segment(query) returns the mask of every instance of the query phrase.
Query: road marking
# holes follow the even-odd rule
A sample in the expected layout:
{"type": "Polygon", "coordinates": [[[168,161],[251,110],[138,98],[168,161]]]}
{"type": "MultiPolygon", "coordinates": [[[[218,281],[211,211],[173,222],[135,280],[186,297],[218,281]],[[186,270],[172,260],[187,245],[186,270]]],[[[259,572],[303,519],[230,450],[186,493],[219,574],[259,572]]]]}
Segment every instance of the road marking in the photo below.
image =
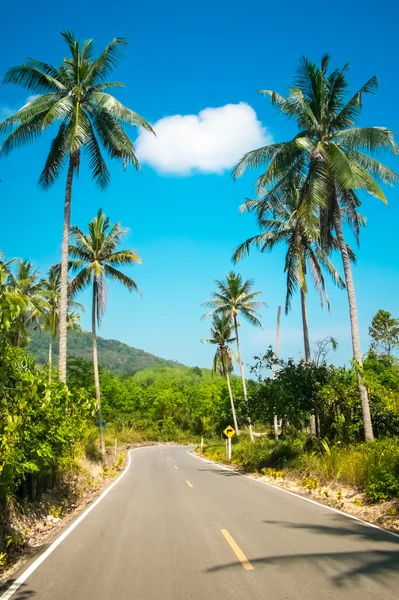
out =
{"type": "Polygon", "coordinates": [[[170,460],[169,456],[168,458],[167,456],[167,460],[170,460]]]}
{"type": "Polygon", "coordinates": [[[178,468],[175,464],[174,467],[177,471],[178,469],[178,468]]]}
{"type": "Polygon", "coordinates": [[[225,528],[220,530],[226,540],[241,563],[245,570],[253,570],[253,567],[245,555],[230,534],[225,528]]]}
{"type": "Polygon", "coordinates": [[[141,450],[148,449],[148,447],[142,447],[129,450],[128,455],[128,461],[125,469],[121,474],[78,518],[52,543],[47,550],[40,555],[12,584],[4,594],[0,596],[0,600],[9,600],[21,586],[69,535],[104,498],[122,479],[128,471],[131,464],[131,452],[141,450]]]}
{"type": "Polygon", "coordinates": [[[188,487],[193,488],[193,484],[188,480],[186,480],[186,482],[188,486],[188,487]]]}
{"type": "MultiPolygon", "coordinates": [[[[319,507],[336,513],[342,516],[359,522],[366,526],[378,530],[383,533],[396,538],[399,538],[399,534],[386,529],[355,516],[308,498],[287,490],[276,485],[261,480],[249,475],[240,475],[256,483],[259,483],[290,495],[300,500],[306,501],[319,507]]],[[[187,454],[202,461],[224,470],[228,470],[237,473],[233,469],[202,457],[195,454],[191,451],[187,450],[187,454]]]]}

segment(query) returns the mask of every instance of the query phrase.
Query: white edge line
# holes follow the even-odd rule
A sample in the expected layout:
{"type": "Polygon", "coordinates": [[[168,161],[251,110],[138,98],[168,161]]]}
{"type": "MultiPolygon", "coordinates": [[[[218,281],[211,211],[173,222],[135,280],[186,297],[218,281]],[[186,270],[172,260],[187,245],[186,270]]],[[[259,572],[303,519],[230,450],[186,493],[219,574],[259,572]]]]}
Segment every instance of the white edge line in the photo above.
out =
{"type": "MultiPolygon", "coordinates": [[[[348,513],[320,503],[315,500],[305,497],[268,482],[258,479],[250,475],[245,475],[240,473],[241,476],[253,481],[273,488],[282,492],[284,492],[301,500],[306,501],[319,507],[336,513],[340,515],[359,522],[367,526],[378,530],[385,534],[387,534],[396,538],[399,538],[399,534],[388,530],[348,513]]],[[[187,450],[187,454],[192,456],[207,463],[229,471],[237,472],[227,466],[209,460],[199,456],[191,451],[187,450]]],[[[0,600],[2,600],[1,596],[0,600]]]]}
{"type": "Polygon", "coordinates": [[[158,446],[146,446],[144,447],[134,448],[128,451],[128,462],[126,467],[117,479],[110,485],[105,490],[65,531],[22,573],[12,584],[3,595],[0,596],[0,600],[9,600],[20,587],[55,550],[70,534],[87,516],[123,478],[128,471],[131,464],[131,452],[155,447],[158,446]]]}

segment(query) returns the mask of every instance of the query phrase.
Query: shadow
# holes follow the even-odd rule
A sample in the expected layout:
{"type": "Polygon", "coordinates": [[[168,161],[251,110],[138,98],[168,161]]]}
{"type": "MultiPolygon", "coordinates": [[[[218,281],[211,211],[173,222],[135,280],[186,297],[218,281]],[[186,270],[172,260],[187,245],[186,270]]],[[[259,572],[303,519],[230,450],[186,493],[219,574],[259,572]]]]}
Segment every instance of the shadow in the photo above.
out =
{"type": "MultiPolygon", "coordinates": [[[[398,570],[399,558],[399,551],[363,551],[359,552],[314,553],[304,554],[291,554],[279,556],[268,556],[249,559],[252,566],[262,565],[291,567],[296,564],[301,568],[312,566],[316,572],[322,571],[323,578],[327,578],[335,587],[342,587],[351,580],[355,582],[362,577],[366,577],[387,587],[393,583],[396,590],[399,585],[399,574],[398,570]],[[331,576],[327,575],[332,569],[340,572],[331,576]]],[[[205,572],[216,572],[234,568],[242,569],[242,564],[238,561],[207,568],[205,572]]]]}
{"type": "MultiPolygon", "coordinates": [[[[382,530],[377,529],[339,515],[332,515],[331,520],[332,524],[298,523],[287,521],[265,520],[263,523],[298,531],[306,531],[317,536],[321,535],[325,538],[322,552],[298,553],[291,552],[287,554],[263,556],[250,559],[250,563],[254,566],[258,565],[283,567],[287,569],[297,567],[312,576],[312,570],[316,578],[318,573],[335,587],[343,587],[350,582],[357,582],[363,578],[367,578],[368,582],[374,581],[386,587],[393,586],[395,590],[399,589],[399,539],[382,530]],[[360,549],[348,550],[349,537],[359,541],[360,549]],[[338,537],[341,541],[341,549],[336,547],[338,537]],[[329,544],[335,548],[329,551],[325,551],[329,544]]],[[[227,564],[210,567],[205,572],[214,572],[237,567],[242,569],[242,565],[238,560],[227,564]]],[[[296,541],[301,541],[300,533],[296,541]]]]}
{"type": "Polygon", "coordinates": [[[198,471],[205,472],[211,472],[211,473],[227,477],[241,476],[241,474],[237,472],[228,470],[220,469],[198,469],[198,471]]]}
{"type": "Polygon", "coordinates": [[[383,542],[389,542],[397,546],[399,551],[399,532],[387,529],[386,531],[349,519],[343,515],[335,515],[333,520],[341,523],[341,525],[327,525],[308,523],[296,523],[288,521],[264,520],[263,523],[296,530],[305,530],[319,535],[336,536],[342,537],[345,536],[350,536],[369,541],[383,542]],[[345,526],[342,526],[342,518],[346,518],[345,526]],[[389,534],[390,531],[398,536],[397,538],[389,534]]]}
{"type": "MultiPolygon", "coordinates": [[[[36,592],[31,589],[30,590],[25,582],[13,593],[13,600],[24,600],[28,598],[32,598],[36,596],[36,592]]],[[[0,594],[2,594],[9,590],[16,580],[11,578],[6,584],[0,585],[0,594]]]]}

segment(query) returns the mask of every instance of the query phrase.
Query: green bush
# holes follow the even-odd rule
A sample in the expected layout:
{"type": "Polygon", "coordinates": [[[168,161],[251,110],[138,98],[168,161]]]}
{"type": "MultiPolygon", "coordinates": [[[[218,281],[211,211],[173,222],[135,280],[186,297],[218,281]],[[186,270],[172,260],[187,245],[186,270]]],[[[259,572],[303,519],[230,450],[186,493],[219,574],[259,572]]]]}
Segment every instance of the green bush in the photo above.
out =
{"type": "Polygon", "coordinates": [[[383,465],[379,465],[372,468],[371,467],[365,489],[368,500],[373,503],[377,503],[397,496],[399,492],[399,478],[397,473],[393,473],[383,465]]]}

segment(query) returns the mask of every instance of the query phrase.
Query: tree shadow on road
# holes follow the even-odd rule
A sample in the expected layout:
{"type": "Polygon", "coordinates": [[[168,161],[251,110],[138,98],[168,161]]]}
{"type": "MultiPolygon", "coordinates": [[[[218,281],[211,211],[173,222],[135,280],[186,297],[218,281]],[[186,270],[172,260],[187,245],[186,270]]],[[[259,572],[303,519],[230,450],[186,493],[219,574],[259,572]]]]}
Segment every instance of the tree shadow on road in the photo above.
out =
{"type": "MultiPolygon", "coordinates": [[[[310,565],[316,569],[321,569],[325,573],[332,568],[339,572],[335,575],[328,577],[335,586],[341,587],[351,580],[355,580],[365,576],[385,586],[394,584],[397,589],[399,585],[399,575],[398,571],[399,557],[399,551],[363,551],[359,552],[318,553],[294,554],[258,557],[250,560],[252,565],[276,565],[289,567],[293,565],[310,565]]],[[[222,565],[218,565],[207,569],[208,573],[237,567],[242,569],[242,564],[238,560],[222,565]]]]}
{"type": "MultiPolygon", "coordinates": [[[[36,596],[36,592],[28,587],[26,583],[24,583],[13,593],[13,600],[25,600],[29,598],[32,598],[36,596]]],[[[0,585],[0,593],[1,595],[5,593],[15,583],[16,579],[10,579],[6,584],[0,585]]]]}
{"type": "Polygon", "coordinates": [[[393,544],[399,549],[399,532],[397,531],[388,529],[385,531],[371,525],[364,524],[348,517],[344,514],[340,515],[336,514],[331,518],[335,525],[326,525],[315,523],[301,523],[289,521],[268,520],[264,520],[263,523],[278,527],[283,527],[296,530],[305,530],[315,534],[323,535],[344,536],[352,536],[369,541],[385,542],[393,544]],[[395,536],[391,535],[393,532],[395,536]]]}
{"type": "Polygon", "coordinates": [[[197,469],[198,471],[205,472],[210,472],[214,474],[223,476],[228,477],[241,476],[241,474],[233,471],[221,469],[197,469]]]}
{"type": "MultiPolygon", "coordinates": [[[[326,540],[326,548],[329,541],[329,536],[340,537],[345,550],[328,551],[304,553],[299,552],[279,555],[276,554],[251,558],[250,563],[254,566],[268,566],[305,568],[311,566],[317,572],[322,573],[335,587],[343,587],[351,581],[356,583],[363,578],[388,587],[394,584],[395,589],[399,589],[399,539],[383,531],[352,520],[346,519],[344,515],[332,515],[333,525],[329,525],[314,523],[297,523],[289,521],[263,521],[267,524],[298,530],[305,530],[315,535],[324,535],[326,540]],[[351,537],[368,544],[367,549],[351,550],[346,548],[351,537]]],[[[238,560],[227,564],[210,567],[207,572],[223,571],[230,568],[243,567],[238,560]]]]}

